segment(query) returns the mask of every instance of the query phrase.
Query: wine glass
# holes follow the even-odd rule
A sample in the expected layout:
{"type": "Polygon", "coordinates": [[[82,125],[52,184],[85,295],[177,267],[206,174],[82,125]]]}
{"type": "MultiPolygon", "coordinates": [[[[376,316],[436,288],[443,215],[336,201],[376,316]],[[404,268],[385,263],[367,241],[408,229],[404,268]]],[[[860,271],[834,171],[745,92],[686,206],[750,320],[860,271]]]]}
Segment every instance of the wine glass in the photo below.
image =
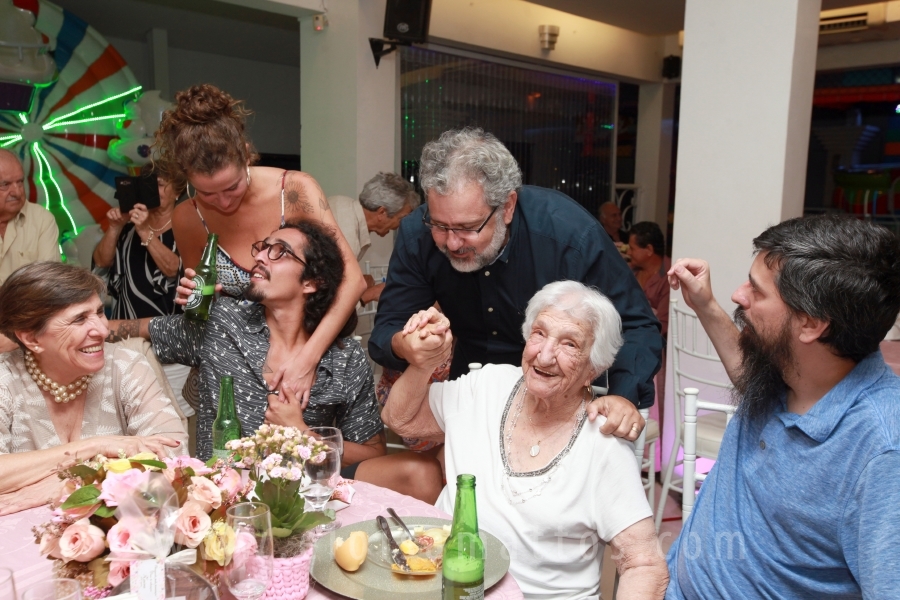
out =
{"type": "Polygon", "coordinates": [[[0,598],[9,598],[13,600],[17,598],[12,569],[0,568],[0,598]]]}
{"type": "MultiPolygon", "coordinates": [[[[343,438],[341,430],[336,427],[322,426],[310,427],[307,433],[319,440],[338,448],[338,470],[336,475],[340,475],[341,461],[343,454],[343,438]]],[[[340,522],[336,517],[333,521],[316,527],[314,531],[318,534],[322,534],[330,532],[341,526],[340,522]]],[[[337,477],[335,476],[331,486],[331,494],[336,486],[337,477]]],[[[306,509],[309,510],[320,510],[324,509],[324,504],[322,509],[306,509]]]]}
{"type": "Polygon", "coordinates": [[[59,578],[46,580],[35,584],[25,589],[22,595],[22,600],[82,600],[81,587],[78,581],[73,579],[59,578]]]}
{"type": "MultiPolygon", "coordinates": [[[[321,443],[325,445],[324,458],[317,463],[311,458],[304,464],[304,470],[309,483],[300,491],[305,499],[305,512],[312,512],[323,511],[334,490],[340,469],[340,450],[334,440],[319,439],[321,443]]],[[[315,531],[319,533],[318,527],[315,531]]]]}
{"type": "Polygon", "coordinates": [[[265,592],[273,575],[273,543],[271,523],[271,514],[268,506],[258,502],[247,502],[236,504],[226,510],[226,525],[235,531],[235,546],[230,562],[225,566],[224,573],[227,587],[237,600],[258,600],[265,592]]]}

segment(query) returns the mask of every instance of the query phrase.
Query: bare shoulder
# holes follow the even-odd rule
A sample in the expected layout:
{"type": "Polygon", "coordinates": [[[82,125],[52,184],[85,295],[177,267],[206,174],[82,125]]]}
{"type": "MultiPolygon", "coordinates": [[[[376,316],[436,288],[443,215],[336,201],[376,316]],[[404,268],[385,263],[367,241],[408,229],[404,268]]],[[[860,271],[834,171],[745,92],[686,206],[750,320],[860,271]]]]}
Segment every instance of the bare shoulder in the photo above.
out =
{"type": "Polygon", "coordinates": [[[285,178],[285,199],[287,215],[303,218],[313,218],[321,220],[326,212],[330,211],[324,192],[316,180],[309,174],[298,171],[289,171],[285,178]]]}

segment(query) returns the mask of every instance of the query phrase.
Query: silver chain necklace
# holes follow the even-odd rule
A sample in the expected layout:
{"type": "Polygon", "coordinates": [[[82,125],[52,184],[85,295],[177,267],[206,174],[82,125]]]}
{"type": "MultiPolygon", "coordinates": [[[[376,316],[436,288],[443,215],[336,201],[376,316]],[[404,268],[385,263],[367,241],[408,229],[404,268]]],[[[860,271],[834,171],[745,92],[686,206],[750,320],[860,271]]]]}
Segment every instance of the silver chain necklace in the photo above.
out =
{"type": "MultiPolygon", "coordinates": [[[[511,486],[512,470],[508,463],[508,456],[511,456],[513,451],[512,436],[524,406],[527,387],[525,385],[523,393],[510,422],[510,426],[503,437],[506,443],[506,451],[503,457],[505,477],[501,479],[501,486],[510,504],[523,503],[534,497],[539,496],[550,481],[557,470],[560,461],[568,452],[575,440],[586,415],[585,400],[583,397],[580,407],[575,414],[575,422],[566,447],[545,467],[532,474],[536,476],[544,475],[539,480],[538,484],[521,491],[516,490],[511,486]]],[[[527,476],[531,474],[520,474],[517,476],[527,476]]],[[[506,412],[501,423],[505,422],[506,412]]],[[[536,456],[536,452],[530,456],[536,456]]]]}

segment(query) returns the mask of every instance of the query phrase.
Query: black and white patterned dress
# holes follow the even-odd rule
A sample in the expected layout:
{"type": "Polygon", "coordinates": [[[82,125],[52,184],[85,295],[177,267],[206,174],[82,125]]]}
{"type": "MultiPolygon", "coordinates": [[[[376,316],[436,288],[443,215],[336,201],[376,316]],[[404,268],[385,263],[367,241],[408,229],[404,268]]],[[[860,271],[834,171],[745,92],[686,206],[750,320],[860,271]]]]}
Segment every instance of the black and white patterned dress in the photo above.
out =
{"type": "MultiPolygon", "coordinates": [[[[146,246],[142,246],[133,224],[127,223],[117,239],[115,258],[109,270],[108,292],[115,300],[112,312],[112,319],[134,319],[170,315],[174,314],[177,306],[174,302],[178,278],[182,269],[179,262],[179,272],[173,277],[168,277],[159,269],[146,246]]],[[[158,236],[163,244],[177,255],[174,233],[170,229],[158,236]]]]}
{"type": "MultiPolygon", "coordinates": [[[[211,431],[218,407],[219,377],[230,374],[234,379],[234,397],[243,435],[250,435],[262,424],[268,404],[267,387],[262,371],[269,348],[269,329],[266,323],[264,307],[258,304],[221,296],[213,304],[209,319],[205,324],[185,319],[180,315],[151,319],[150,331],[154,349],[162,363],[179,363],[199,367],[200,379],[200,405],[198,411],[197,444],[198,457],[205,461],[212,455],[211,431]]],[[[310,400],[303,416],[308,426],[335,426],[341,429],[345,440],[356,443],[363,443],[383,430],[379,407],[375,399],[373,374],[365,354],[358,342],[346,337],[337,341],[327,350],[318,364],[315,382],[310,392],[310,400]]]]}

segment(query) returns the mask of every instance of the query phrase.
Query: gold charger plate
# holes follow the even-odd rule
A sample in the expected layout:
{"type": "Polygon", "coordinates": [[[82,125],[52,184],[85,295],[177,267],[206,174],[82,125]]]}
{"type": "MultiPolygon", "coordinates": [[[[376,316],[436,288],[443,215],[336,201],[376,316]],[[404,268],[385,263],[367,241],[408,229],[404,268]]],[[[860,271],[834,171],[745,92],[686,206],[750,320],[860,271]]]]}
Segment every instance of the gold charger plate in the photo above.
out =
{"type": "MultiPolygon", "coordinates": [[[[346,572],[337,565],[333,557],[333,544],[337,537],[347,538],[352,531],[362,531],[371,537],[380,530],[374,520],[368,520],[342,527],[320,538],[315,545],[310,574],[319,585],[344,596],[358,600],[383,600],[416,599],[426,597],[434,597],[441,591],[441,572],[428,576],[415,577],[396,574],[375,564],[367,559],[355,573],[346,572]]],[[[480,535],[485,545],[486,562],[485,567],[485,590],[501,580],[509,569],[509,553],[501,541],[482,529],[480,535]]],[[[409,525],[421,525],[427,527],[441,527],[452,522],[446,519],[430,517],[403,517],[409,525]]]]}

